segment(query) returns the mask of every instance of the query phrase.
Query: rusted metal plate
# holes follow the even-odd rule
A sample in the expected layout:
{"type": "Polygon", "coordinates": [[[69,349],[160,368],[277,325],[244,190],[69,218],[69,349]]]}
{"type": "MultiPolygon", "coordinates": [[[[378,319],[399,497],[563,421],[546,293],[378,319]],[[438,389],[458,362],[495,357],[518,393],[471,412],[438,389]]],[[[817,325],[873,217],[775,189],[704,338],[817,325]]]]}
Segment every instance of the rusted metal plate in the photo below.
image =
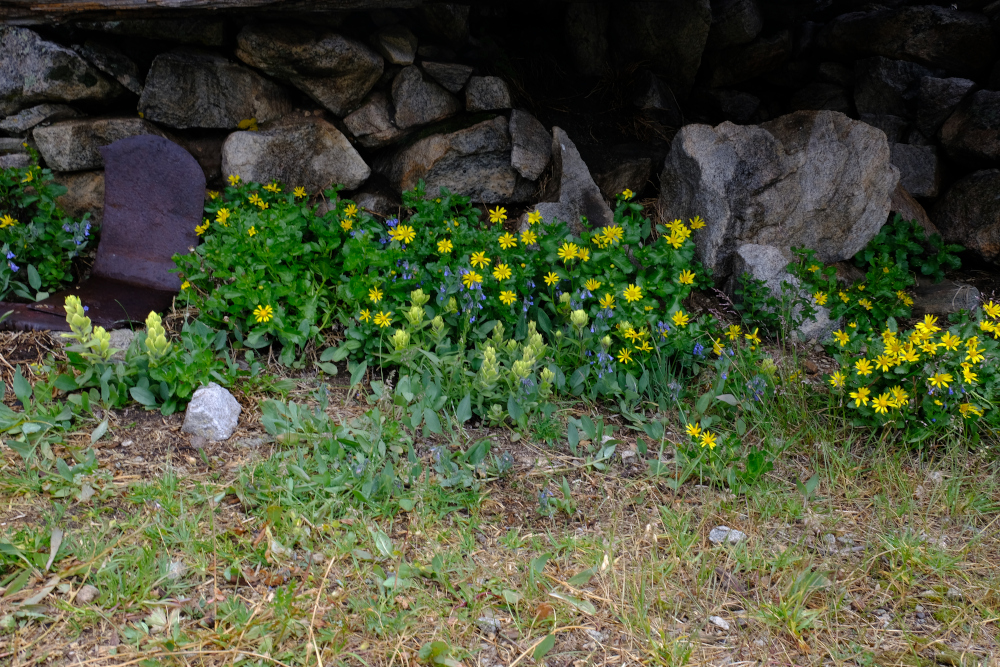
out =
{"type": "Polygon", "coordinates": [[[198,242],[194,229],[201,221],[205,188],[204,172],[194,158],[181,147],[160,136],[146,135],[123,139],[101,149],[105,164],[105,204],[101,236],[91,277],[79,285],[59,292],[42,301],[31,304],[0,303],[0,313],[14,311],[0,328],[34,330],[41,329],[66,330],[64,304],[66,295],[77,295],[88,309],[88,315],[95,324],[111,329],[133,322],[142,323],[150,311],[167,311],[180,286],[180,278],[169,272],[174,266],[172,255],[186,252],[198,242]]]}
{"type": "Polygon", "coordinates": [[[194,228],[201,223],[204,202],[205,184],[204,172],[189,152],[163,137],[144,135],[123,139],[100,149],[105,163],[105,203],[100,241],[92,275],[158,289],[179,290],[181,281],[177,275],[168,272],[174,267],[172,255],[185,253],[198,242],[194,228]]]}

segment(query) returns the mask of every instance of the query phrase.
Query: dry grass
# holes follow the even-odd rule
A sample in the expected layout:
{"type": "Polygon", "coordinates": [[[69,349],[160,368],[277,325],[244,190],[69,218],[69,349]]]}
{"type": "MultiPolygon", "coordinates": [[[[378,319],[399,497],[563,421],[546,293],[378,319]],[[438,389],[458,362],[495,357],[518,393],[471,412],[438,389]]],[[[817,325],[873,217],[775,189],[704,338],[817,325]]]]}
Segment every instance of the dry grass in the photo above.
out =
{"type": "MultiPolygon", "coordinates": [[[[234,440],[195,449],[179,431],[180,417],[122,410],[97,456],[113,477],[102,496],[84,505],[57,500],[42,492],[17,455],[4,447],[0,475],[0,542],[14,543],[36,560],[38,573],[20,591],[0,598],[0,615],[15,625],[0,633],[0,665],[414,665],[424,644],[442,640],[462,665],[534,665],[534,649],[551,634],[556,641],[542,660],[549,665],[999,665],[1000,554],[998,473],[995,450],[971,450],[961,443],[923,455],[853,437],[859,434],[820,426],[787,434],[794,442],[762,485],[741,496],[692,482],[673,492],[663,480],[649,477],[640,456],[619,457],[607,472],[594,471],[560,445],[553,448],[507,431],[468,432],[468,441],[490,434],[496,454],[509,453],[514,465],[508,475],[487,481],[479,492],[446,491],[429,482],[411,490],[417,504],[409,511],[356,506],[310,515],[294,503],[255,507],[242,501],[234,490],[264,469],[255,466],[289,450],[262,433],[254,396],[239,396],[247,409],[234,440]],[[576,511],[542,515],[538,499],[545,489],[558,495],[565,476],[576,511]],[[748,537],[736,545],[713,545],[708,533],[719,524],[741,530],[748,537]],[[51,534],[57,526],[65,532],[63,551],[44,575],[51,534]],[[75,599],[85,581],[101,589],[91,603],[75,599]],[[819,483],[807,498],[795,486],[815,475],[819,483]],[[387,555],[379,551],[379,530],[392,542],[387,555]]],[[[336,388],[330,412],[341,421],[367,409],[336,388]]],[[[634,452],[634,433],[620,425],[625,451],[634,452]]],[[[308,400],[311,384],[303,379],[295,399],[308,400]]],[[[585,409],[580,404],[563,406],[563,416],[585,409]]],[[[432,449],[424,442],[420,454],[429,462],[432,449]]]]}

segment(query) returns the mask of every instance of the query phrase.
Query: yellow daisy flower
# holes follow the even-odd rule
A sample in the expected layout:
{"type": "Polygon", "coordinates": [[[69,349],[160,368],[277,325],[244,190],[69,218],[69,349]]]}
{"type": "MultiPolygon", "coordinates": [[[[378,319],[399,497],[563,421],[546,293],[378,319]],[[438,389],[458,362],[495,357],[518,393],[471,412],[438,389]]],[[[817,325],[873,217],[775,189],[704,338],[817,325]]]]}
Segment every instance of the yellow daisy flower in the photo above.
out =
{"type": "Polygon", "coordinates": [[[686,433],[693,438],[698,438],[701,434],[702,430],[698,424],[687,423],[685,429],[686,433]]]}
{"type": "Polygon", "coordinates": [[[843,387],[845,379],[844,375],[839,371],[837,371],[830,377],[829,381],[832,386],[839,389],[843,387]]]}
{"type": "Polygon", "coordinates": [[[485,251],[481,251],[472,253],[470,263],[475,267],[481,268],[491,263],[491,259],[487,257],[485,251]]]}
{"type": "Polygon", "coordinates": [[[927,379],[931,385],[938,388],[947,388],[952,381],[953,383],[953,376],[948,373],[936,373],[927,379]]]}
{"type": "Polygon", "coordinates": [[[345,206],[344,211],[345,215],[353,217],[357,214],[358,210],[356,204],[352,202],[345,206]]]}
{"type": "Polygon", "coordinates": [[[600,307],[607,309],[615,309],[615,298],[611,293],[606,293],[599,301],[600,307]]]}
{"type": "Polygon", "coordinates": [[[409,225],[400,224],[390,231],[390,235],[393,240],[398,241],[404,244],[410,244],[415,238],[415,231],[413,227],[409,225]]]}
{"type": "Polygon", "coordinates": [[[601,287],[602,283],[593,278],[589,278],[585,283],[585,287],[588,291],[595,292],[601,287]]]}
{"type": "Polygon", "coordinates": [[[560,280],[557,274],[550,272],[544,276],[544,281],[548,286],[552,286],[560,280]]]}
{"type": "Polygon", "coordinates": [[[516,237],[509,233],[510,232],[506,232],[497,239],[502,249],[506,250],[511,248],[516,247],[517,243],[516,237]]]}
{"type": "Polygon", "coordinates": [[[252,237],[257,234],[257,229],[256,231],[255,226],[251,226],[248,230],[248,236],[252,237]]]}
{"type": "Polygon", "coordinates": [[[725,333],[727,337],[730,341],[734,341],[739,338],[742,333],[742,328],[738,325],[730,325],[725,333]]]}
{"type": "Polygon", "coordinates": [[[536,243],[538,239],[537,235],[533,232],[529,230],[525,230],[521,235],[521,241],[526,245],[530,245],[536,243]]]}
{"type": "Polygon", "coordinates": [[[472,288],[473,286],[482,282],[482,278],[481,275],[474,271],[468,271],[462,278],[463,282],[467,288],[472,288]]]}
{"type": "Polygon", "coordinates": [[[230,185],[232,186],[236,186],[240,181],[240,176],[235,174],[228,176],[228,180],[230,185]]]}
{"type": "Polygon", "coordinates": [[[856,371],[858,375],[866,377],[872,373],[872,366],[871,362],[867,359],[863,358],[855,362],[856,371]]]}
{"type": "Polygon", "coordinates": [[[273,308],[269,305],[263,305],[265,306],[258,305],[253,312],[255,318],[257,323],[265,323],[269,321],[273,318],[274,312],[273,308]]]}
{"type": "Polygon", "coordinates": [[[855,392],[850,392],[849,397],[855,400],[857,408],[863,405],[867,405],[869,401],[870,390],[865,387],[861,387],[855,392]]]}
{"type": "Polygon", "coordinates": [[[508,279],[512,276],[512,272],[510,268],[507,264],[503,263],[498,263],[493,271],[493,276],[499,281],[508,279]]]}
{"type": "Polygon", "coordinates": [[[299,186],[293,189],[293,195],[297,198],[303,198],[307,196],[307,192],[303,186],[299,186]]]}
{"type": "Polygon", "coordinates": [[[359,314],[359,319],[363,322],[368,323],[371,319],[371,314],[369,309],[362,309],[359,314]]]}
{"type": "Polygon", "coordinates": [[[505,290],[500,293],[500,297],[501,302],[508,306],[512,305],[517,299],[515,292],[509,290],[505,290]]]}
{"type": "Polygon", "coordinates": [[[617,357],[620,363],[627,364],[631,362],[631,354],[629,348],[622,348],[617,357]]]}
{"type": "Polygon", "coordinates": [[[449,239],[443,239],[437,242],[437,247],[439,254],[446,254],[450,253],[453,249],[453,242],[449,239]]]}
{"type": "Polygon", "coordinates": [[[346,218],[341,220],[340,225],[342,229],[346,232],[351,230],[353,225],[353,219],[344,217],[346,218]]]}
{"type": "Polygon", "coordinates": [[[536,210],[528,215],[528,219],[529,225],[533,225],[542,221],[542,216],[540,212],[536,210]]]}
{"type": "Polygon", "coordinates": [[[633,284],[629,284],[627,288],[624,290],[623,297],[630,303],[643,299],[643,296],[641,288],[633,284]]]}
{"type": "Polygon", "coordinates": [[[713,450],[716,446],[716,435],[708,431],[706,431],[700,435],[700,443],[703,448],[707,446],[709,450],[713,450]]]}
{"type": "Polygon", "coordinates": [[[889,407],[893,404],[888,392],[881,394],[872,401],[872,406],[877,414],[884,414],[888,412],[889,407]]]}
{"type": "Polygon", "coordinates": [[[383,293],[378,286],[373,286],[369,291],[368,295],[370,300],[374,303],[378,303],[383,297],[383,293]]]}
{"type": "Polygon", "coordinates": [[[692,230],[697,230],[704,227],[706,223],[700,216],[696,216],[689,220],[689,225],[692,230]]]}
{"type": "Polygon", "coordinates": [[[504,222],[507,218],[506,209],[498,206],[498,207],[492,210],[489,210],[489,218],[491,223],[500,223],[504,222]]]}
{"type": "Polygon", "coordinates": [[[688,324],[690,320],[689,316],[679,309],[672,314],[671,320],[677,327],[682,328],[688,324]]]}
{"type": "Polygon", "coordinates": [[[694,282],[696,276],[692,271],[685,269],[680,274],[678,278],[678,283],[685,285],[692,285],[694,282]]]}
{"type": "Polygon", "coordinates": [[[557,252],[558,257],[565,263],[577,257],[578,246],[574,243],[564,242],[557,252]]]}
{"type": "Polygon", "coordinates": [[[392,311],[384,312],[379,310],[379,313],[374,316],[374,323],[381,328],[386,328],[391,324],[392,318],[391,320],[392,311]]]}

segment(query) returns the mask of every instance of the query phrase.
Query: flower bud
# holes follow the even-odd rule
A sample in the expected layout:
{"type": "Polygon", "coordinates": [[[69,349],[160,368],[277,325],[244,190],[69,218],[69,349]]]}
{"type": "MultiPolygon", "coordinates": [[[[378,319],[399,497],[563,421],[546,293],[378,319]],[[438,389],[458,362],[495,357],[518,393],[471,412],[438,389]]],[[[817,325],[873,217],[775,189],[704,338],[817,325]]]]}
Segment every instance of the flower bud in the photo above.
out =
{"type": "Polygon", "coordinates": [[[79,297],[71,295],[66,297],[65,301],[66,321],[70,326],[73,333],[82,342],[85,337],[89,336],[92,331],[92,327],[91,320],[86,315],[79,297]]]}
{"type": "Polygon", "coordinates": [[[413,305],[408,311],[406,316],[409,322],[415,327],[420,325],[424,318],[425,313],[422,305],[413,305]]]}
{"type": "Polygon", "coordinates": [[[458,311],[457,301],[454,297],[450,297],[446,307],[446,313],[457,313],[458,311]]]}
{"type": "Polygon", "coordinates": [[[436,333],[440,333],[444,326],[444,322],[442,317],[439,315],[432,320],[431,325],[432,330],[436,333]]]}
{"type": "Polygon", "coordinates": [[[602,338],[600,342],[603,348],[607,349],[611,347],[612,343],[611,337],[607,335],[602,338]]]}
{"type": "Polygon", "coordinates": [[[424,306],[430,299],[429,295],[425,294],[422,289],[418,288],[410,293],[410,297],[413,305],[418,306],[424,306]]]}
{"type": "Polygon", "coordinates": [[[165,355],[169,348],[170,344],[167,340],[160,316],[155,312],[150,312],[146,320],[146,330],[147,336],[145,342],[147,352],[151,359],[157,359],[165,355]]]}
{"type": "Polygon", "coordinates": [[[570,293],[564,292],[559,298],[560,304],[565,305],[569,304],[571,300],[570,293]]]}
{"type": "Polygon", "coordinates": [[[396,350],[402,350],[406,348],[410,341],[410,333],[402,329],[397,329],[390,340],[396,350]]]}
{"type": "Polygon", "coordinates": [[[555,374],[550,368],[546,367],[540,373],[540,377],[541,381],[545,384],[551,384],[555,378],[555,374]]]}
{"type": "Polygon", "coordinates": [[[576,310],[571,313],[571,322],[577,329],[581,329],[586,326],[589,320],[588,314],[584,310],[580,309],[581,310],[576,310]]]}
{"type": "Polygon", "coordinates": [[[110,333],[103,328],[99,326],[94,328],[93,333],[93,346],[96,352],[102,359],[106,360],[111,356],[110,349],[110,333]]]}

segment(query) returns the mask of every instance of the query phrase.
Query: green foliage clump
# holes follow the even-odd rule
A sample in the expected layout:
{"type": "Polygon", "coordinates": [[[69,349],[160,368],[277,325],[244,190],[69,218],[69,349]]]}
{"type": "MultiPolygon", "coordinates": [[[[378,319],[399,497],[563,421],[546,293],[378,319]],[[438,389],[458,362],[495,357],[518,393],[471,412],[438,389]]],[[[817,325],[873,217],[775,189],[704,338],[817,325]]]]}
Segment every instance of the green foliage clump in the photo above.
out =
{"type": "Polygon", "coordinates": [[[55,199],[66,193],[66,188],[54,182],[51,170],[38,167],[38,153],[26,146],[35,163],[25,168],[0,168],[0,254],[0,299],[6,299],[12,293],[29,301],[47,297],[49,292],[59,289],[73,279],[71,268],[74,259],[86,251],[93,239],[89,213],[79,220],[70,219],[59,207],[55,199]]]}

